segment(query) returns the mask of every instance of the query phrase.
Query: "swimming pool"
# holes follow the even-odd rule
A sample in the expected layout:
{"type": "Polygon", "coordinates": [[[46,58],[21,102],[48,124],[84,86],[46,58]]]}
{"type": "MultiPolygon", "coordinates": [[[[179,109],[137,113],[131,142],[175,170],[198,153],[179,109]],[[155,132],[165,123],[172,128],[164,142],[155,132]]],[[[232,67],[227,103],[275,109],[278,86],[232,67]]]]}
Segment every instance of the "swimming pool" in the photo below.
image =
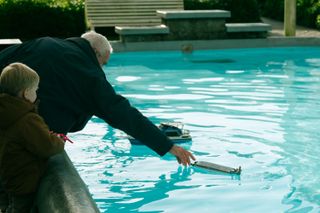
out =
{"type": "Polygon", "coordinates": [[[137,52],[113,54],[109,65],[104,69],[109,80],[114,86],[115,90],[129,99],[131,103],[157,124],[163,121],[179,121],[184,123],[186,129],[190,130],[193,140],[182,145],[193,152],[197,159],[234,167],[241,165],[243,170],[241,176],[224,174],[193,167],[185,168],[178,165],[174,157],[169,155],[161,158],[144,146],[131,146],[122,131],[113,129],[96,117],[91,120],[83,131],[69,135],[75,143],[66,145],[67,152],[85,182],[102,212],[118,213],[123,212],[189,212],[300,212],[320,212],[320,138],[320,48],[312,47],[289,47],[277,48],[196,51],[191,54],[183,54],[177,51],[163,52],[137,52]]]}

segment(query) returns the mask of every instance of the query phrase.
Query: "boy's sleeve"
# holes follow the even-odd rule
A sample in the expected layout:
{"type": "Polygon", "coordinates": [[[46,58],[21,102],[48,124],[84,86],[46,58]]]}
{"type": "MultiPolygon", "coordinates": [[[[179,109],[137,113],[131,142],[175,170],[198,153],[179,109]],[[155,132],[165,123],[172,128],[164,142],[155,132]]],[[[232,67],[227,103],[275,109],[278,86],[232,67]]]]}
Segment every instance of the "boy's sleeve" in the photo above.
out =
{"type": "Polygon", "coordinates": [[[48,127],[43,120],[38,114],[34,113],[30,113],[25,116],[21,122],[20,121],[23,136],[25,140],[23,146],[29,151],[43,158],[47,158],[58,153],[62,152],[64,149],[64,141],[55,135],[51,134],[48,127]]]}

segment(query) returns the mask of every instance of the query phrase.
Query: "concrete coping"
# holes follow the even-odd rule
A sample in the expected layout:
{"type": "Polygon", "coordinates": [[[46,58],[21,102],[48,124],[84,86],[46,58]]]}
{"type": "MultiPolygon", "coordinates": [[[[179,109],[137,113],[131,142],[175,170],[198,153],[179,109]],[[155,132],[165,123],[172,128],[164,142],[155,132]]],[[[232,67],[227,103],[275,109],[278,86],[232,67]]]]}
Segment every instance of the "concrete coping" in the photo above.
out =
{"type": "Polygon", "coordinates": [[[169,33],[169,29],[167,26],[163,25],[158,25],[156,26],[126,26],[120,27],[122,26],[116,26],[115,28],[115,32],[120,35],[136,35],[155,34],[167,34],[169,33]]]}
{"type": "Polygon", "coordinates": [[[230,11],[222,10],[158,10],[156,11],[158,16],[164,19],[188,19],[207,18],[229,18],[232,16],[231,15],[230,11]]]}
{"type": "Polygon", "coordinates": [[[202,50],[226,49],[247,48],[256,48],[277,47],[300,46],[320,46],[320,37],[285,37],[282,36],[278,37],[257,38],[235,39],[227,39],[205,40],[192,40],[170,41],[158,41],[138,42],[134,42],[124,43],[120,41],[110,41],[115,53],[116,52],[123,52],[146,51],[181,51],[184,46],[192,46],[193,51],[202,50]]]}
{"type": "Polygon", "coordinates": [[[270,24],[262,23],[227,23],[225,24],[227,32],[263,32],[270,31],[272,28],[270,24]]]}
{"type": "Polygon", "coordinates": [[[20,39],[0,39],[0,45],[6,45],[17,44],[21,44],[22,43],[20,39]]]}
{"type": "Polygon", "coordinates": [[[63,153],[53,156],[49,159],[47,171],[41,181],[36,197],[35,205],[40,213],[43,212],[68,213],[100,213],[100,212],[89,191],[86,185],[81,178],[75,168],[65,151],[63,153]]]}

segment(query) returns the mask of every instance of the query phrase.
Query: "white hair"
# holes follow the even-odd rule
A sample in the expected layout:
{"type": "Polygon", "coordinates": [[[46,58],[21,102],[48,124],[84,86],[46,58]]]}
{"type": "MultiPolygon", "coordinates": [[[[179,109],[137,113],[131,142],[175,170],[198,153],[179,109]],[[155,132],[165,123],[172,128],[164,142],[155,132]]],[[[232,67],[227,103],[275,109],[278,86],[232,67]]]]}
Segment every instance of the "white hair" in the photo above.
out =
{"type": "Polygon", "coordinates": [[[92,48],[95,48],[99,53],[103,55],[107,51],[109,51],[111,54],[113,51],[112,47],[111,45],[105,36],[101,35],[102,34],[97,33],[94,31],[90,31],[81,35],[81,37],[89,41],[90,44],[92,48]]]}

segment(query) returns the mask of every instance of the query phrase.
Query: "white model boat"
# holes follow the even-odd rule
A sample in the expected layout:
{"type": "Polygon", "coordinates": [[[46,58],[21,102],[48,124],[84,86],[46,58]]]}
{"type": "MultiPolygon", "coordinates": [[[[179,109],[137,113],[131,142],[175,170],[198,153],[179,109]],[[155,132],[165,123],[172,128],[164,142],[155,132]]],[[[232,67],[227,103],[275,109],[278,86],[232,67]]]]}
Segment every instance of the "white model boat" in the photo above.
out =
{"type": "Polygon", "coordinates": [[[241,169],[240,165],[238,168],[233,168],[226,166],[221,165],[209,162],[203,161],[197,161],[193,163],[192,166],[203,168],[210,170],[213,170],[227,173],[234,174],[239,174],[241,173],[241,169]]]}

